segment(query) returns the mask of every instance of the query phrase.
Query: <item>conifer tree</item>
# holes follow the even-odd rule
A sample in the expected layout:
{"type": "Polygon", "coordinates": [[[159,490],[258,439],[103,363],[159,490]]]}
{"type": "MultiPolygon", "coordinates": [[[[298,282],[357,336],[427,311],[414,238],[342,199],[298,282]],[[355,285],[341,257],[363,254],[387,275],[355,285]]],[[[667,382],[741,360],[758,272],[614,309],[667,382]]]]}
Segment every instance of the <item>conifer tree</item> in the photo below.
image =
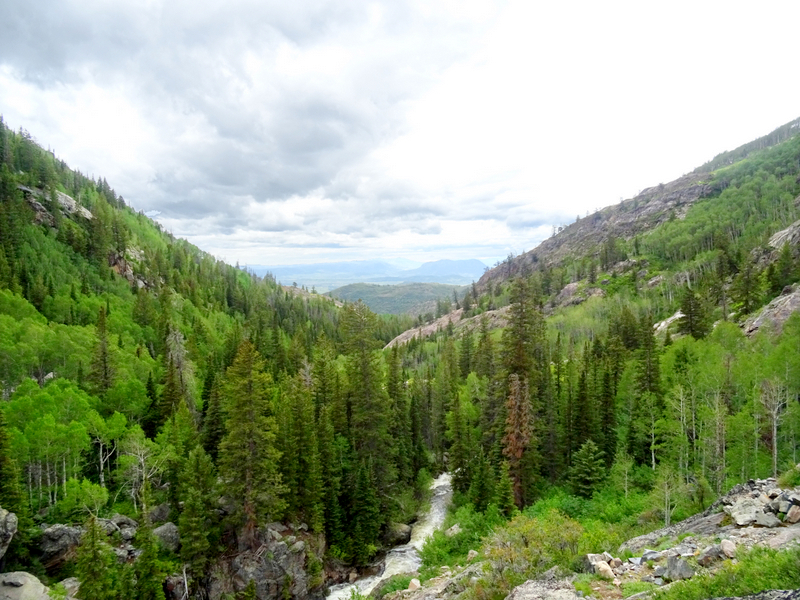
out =
{"type": "Polygon", "coordinates": [[[472,479],[468,493],[468,496],[473,505],[478,512],[485,512],[488,505],[492,502],[495,497],[494,482],[494,474],[492,468],[481,447],[479,448],[472,473],[472,479]]]}
{"type": "Polygon", "coordinates": [[[30,540],[30,532],[34,525],[31,518],[29,506],[21,483],[19,467],[12,453],[10,434],[4,411],[0,407],[0,506],[17,516],[17,532],[12,539],[4,557],[0,561],[0,572],[3,572],[3,564],[24,563],[29,557],[28,547],[30,540]]]}
{"type": "Polygon", "coordinates": [[[465,379],[473,369],[473,339],[471,330],[465,330],[461,337],[461,345],[459,359],[459,364],[461,375],[461,377],[465,379]]]}
{"type": "Polygon", "coordinates": [[[389,435],[390,406],[384,384],[379,355],[376,351],[375,331],[378,317],[362,302],[345,304],[339,320],[347,356],[346,369],[350,402],[350,432],[353,447],[360,463],[371,463],[379,498],[388,499],[387,491],[396,479],[393,461],[393,441],[389,435]]]}
{"type": "Polygon", "coordinates": [[[141,552],[133,566],[135,577],[135,583],[134,594],[130,597],[135,600],[164,600],[163,582],[166,575],[158,558],[158,542],[153,532],[147,515],[144,515],[136,534],[135,542],[136,546],[141,552]]]}
{"type": "Polygon", "coordinates": [[[531,412],[527,381],[521,381],[515,373],[509,376],[509,394],[506,404],[507,414],[505,428],[505,434],[502,441],[503,445],[503,454],[508,459],[509,469],[513,484],[515,500],[518,507],[522,508],[525,500],[525,492],[522,485],[527,476],[523,472],[525,465],[523,458],[528,451],[532,436],[531,412]]]}
{"type": "Polygon", "coordinates": [[[494,492],[494,502],[502,514],[509,518],[513,517],[517,510],[514,498],[513,486],[509,472],[508,462],[504,461],[500,464],[497,474],[494,492]]]}
{"type": "Polygon", "coordinates": [[[80,582],[79,596],[81,600],[116,600],[119,596],[119,572],[116,557],[105,539],[106,537],[94,514],[86,523],[81,542],[77,549],[76,557],[75,574],[80,582]]]}
{"type": "Polygon", "coordinates": [[[395,442],[394,455],[395,467],[399,481],[409,483],[413,480],[414,471],[412,462],[413,458],[411,444],[411,425],[409,413],[408,398],[406,387],[401,378],[401,361],[399,351],[399,347],[395,344],[388,358],[387,388],[390,404],[390,422],[389,431],[390,435],[395,442]]]}
{"type": "Polygon", "coordinates": [[[203,447],[213,461],[217,461],[219,445],[225,433],[225,421],[223,411],[220,387],[221,383],[219,379],[215,379],[210,392],[208,400],[208,407],[205,414],[201,439],[203,447]]]}
{"type": "Polygon", "coordinates": [[[453,402],[453,407],[451,415],[451,431],[452,443],[449,454],[450,468],[452,475],[453,488],[460,492],[467,492],[472,478],[471,471],[472,447],[467,420],[462,407],[462,402],[458,393],[453,402]]]}
{"type": "Polygon", "coordinates": [[[259,524],[268,519],[278,519],[282,514],[285,504],[282,498],[285,491],[278,469],[280,454],[275,445],[275,421],[270,403],[273,388],[270,376],[264,372],[264,363],[252,344],[246,340],[242,343],[232,366],[228,368],[223,393],[223,399],[226,418],[226,434],[220,443],[219,454],[220,473],[224,479],[223,491],[234,507],[232,518],[234,523],[242,526],[241,546],[253,547],[255,540],[255,531],[259,524]]]}
{"type": "Polygon", "coordinates": [[[480,377],[485,377],[491,380],[494,378],[495,371],[494,362],[494,346],[489,329],[488,320],[485,314],[481,316],[480,325],[479,338],[476,350],[474,354],[475,372],[480,377]]]}
{"type": "Polygon", "coordinates": [[[216,537],[216,523],[214,519],[214,504],[216,500],[216,472],[209,456],[201,447],[196,447],[189,454],[181,478],[182,494],[184,503],[179,522],[179,528],[181,543],[181,558],[188,566],[194,581],[202,582],[206,576],[213,542],[216,537]]]}
{"type": "Polygon", "coordinates": [[[111,350],[109,346],[109,341],[107,327],[106,307],[102,306],[99,310],[96,326],[97,341],[95,346],[91,368],[91,381],[97,394],[102,395],[113,386],[115,371],[112,362],[111,350]]]}
{"type": "Polygon", "coordinates": [[[299,374],[289,381],[284,400],[288,406],[288,432],[281,432],[281,437],[289,443],[282,449],[282,463],[291,462],[291,467],[285,475],[284,481],[292,493],[287,499],[289,510],[295,512],[297,516],[305,520],[314,531],[322,531],[324,519],[322,505],[322,475],[315,427],[314,406],[310,389],[299,374]]]}
{"type": "Polygon", "coordinates": [[[334,409],[330,406],[323,406],[320,411],[320,416],[317,428],[320,460],[322,468],[324,520],[326,539],[329,546],[343,549],[344,541],[344,516],[340,500],[340,495],[342,475],[340,449],[337,445],[331,414],[334,409]]]}
{"type": "Polygon", "coordinates": [[[381,507],[377,494],[372,465],[362,460],[357,471],[352,503],[350,519],[352,554],[355,562],[361,565],[366,564],[376,550],[380,529],[384,519],[381,515],[381,507]]]}
{"type": "Polygon", "coordinates": [[[591,440],[587,440],[573,457],[573,464],[570,470],[570,484],[575,494],[586,498],[590,498],[605,477],[605,463],[604,452],[591,440]]]}
{"type": "Polygon", "coordinates": [[[678,332],[690,335],[696,339],[701,339],[707,335],[709,327],[703,304],[694,291],[687,287],[684,291],[681,303],[681,311],[683,315],[678,321],[678,332]]]}

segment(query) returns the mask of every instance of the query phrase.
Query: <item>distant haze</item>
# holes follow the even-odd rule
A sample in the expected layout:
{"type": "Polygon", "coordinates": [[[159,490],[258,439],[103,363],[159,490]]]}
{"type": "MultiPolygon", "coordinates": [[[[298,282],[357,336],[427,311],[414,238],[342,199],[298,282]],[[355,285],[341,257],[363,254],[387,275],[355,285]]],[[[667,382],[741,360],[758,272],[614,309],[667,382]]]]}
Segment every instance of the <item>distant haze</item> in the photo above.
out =
{"type": "Polygon", "coordinates": [[[465,285],[478,280],[488,265],[472,258],[471,260],[442,260],[425,263],[415,269],[404,269],[384,261],[350,261],[269,267],[261,265],[246,265],[246,269],[261,276],[271,273],[277,280],[285,285],[297,284],[320,292],[324,292],[353,283],[406,283],[417,282],[465,285]]]}

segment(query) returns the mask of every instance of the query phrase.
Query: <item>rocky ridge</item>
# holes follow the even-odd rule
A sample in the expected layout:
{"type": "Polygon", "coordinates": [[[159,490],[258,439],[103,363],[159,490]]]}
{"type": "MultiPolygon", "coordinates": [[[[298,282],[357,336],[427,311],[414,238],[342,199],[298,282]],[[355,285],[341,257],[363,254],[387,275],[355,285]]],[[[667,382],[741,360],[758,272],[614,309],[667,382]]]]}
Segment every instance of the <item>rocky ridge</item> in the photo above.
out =
{"type": "Polygon", "coordinates": [[[610,236],[627,239],[651,229],[671,218],[683,218],[692,204],[715,191],[714,187],[708,183],[708,173],[691,173],[669,183],[645,189],[636,196],[617,205],[606,207],[563,228],[555,235],[539,244],[535,249],[509,259],[483,274],[477,284],[480,289],[486,289],[490,283],[507,280],[517,275],[531,272],[538,263],[554,266],[559,264],[569,257],[582,256],[592,253],[610,236]]]}

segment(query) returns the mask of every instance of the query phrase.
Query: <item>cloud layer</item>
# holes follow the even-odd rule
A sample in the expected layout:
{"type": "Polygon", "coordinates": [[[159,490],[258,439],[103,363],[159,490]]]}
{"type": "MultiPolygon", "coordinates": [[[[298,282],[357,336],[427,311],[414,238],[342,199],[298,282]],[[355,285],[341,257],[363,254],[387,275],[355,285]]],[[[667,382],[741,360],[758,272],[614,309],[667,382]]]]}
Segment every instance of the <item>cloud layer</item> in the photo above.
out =
{"type": "Polygon", "coordinates": [[[693,168],[718,152],[743,143],[797,116],[795,81],[783,73],[792,57],[791,36],[774,36],[775,25],[800,15],[797,6],[770,6],[742,15],[727,4],[646,9],[638,2],[540,7],[528,2],[314,1],[298,3],[252,1],[220,2],[7,0],[0,5],[0,111],[12,125],[25,127],[75,167],[106,178],[137,209],[160,212],[158,219],[173,232],[232,262],[271,264],[384,256],[416,258],[496,258],[533,247],[558,224],[693,168]],[[755,94],[753,83],[772,92],[755,94]]]}

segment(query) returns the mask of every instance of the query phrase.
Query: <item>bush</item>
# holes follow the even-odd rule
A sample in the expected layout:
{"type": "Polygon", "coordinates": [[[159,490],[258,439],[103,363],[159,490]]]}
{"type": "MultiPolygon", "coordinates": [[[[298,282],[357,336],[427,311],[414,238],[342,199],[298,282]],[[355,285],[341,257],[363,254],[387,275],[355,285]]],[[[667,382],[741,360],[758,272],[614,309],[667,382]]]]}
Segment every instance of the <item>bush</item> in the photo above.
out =
{"type": "Polygon", "coordinates": [[[437,574],[438,567],[444,565],[454,565],[458,562],[464,562],[470,549],[477,550],[481,545],[482,538],[489,534],[492,529],[506,522],[504,518],[495,505],[490,505],[485,513],[477,512],[470,503],[459,508],[447,518],[443,530],[457,523],[461,530],[458,534],[449,537],[441,530],[435,532],[424,545],[420,553],[423,567],[420,571],[422,579],[427,579],[437,574]]]}

